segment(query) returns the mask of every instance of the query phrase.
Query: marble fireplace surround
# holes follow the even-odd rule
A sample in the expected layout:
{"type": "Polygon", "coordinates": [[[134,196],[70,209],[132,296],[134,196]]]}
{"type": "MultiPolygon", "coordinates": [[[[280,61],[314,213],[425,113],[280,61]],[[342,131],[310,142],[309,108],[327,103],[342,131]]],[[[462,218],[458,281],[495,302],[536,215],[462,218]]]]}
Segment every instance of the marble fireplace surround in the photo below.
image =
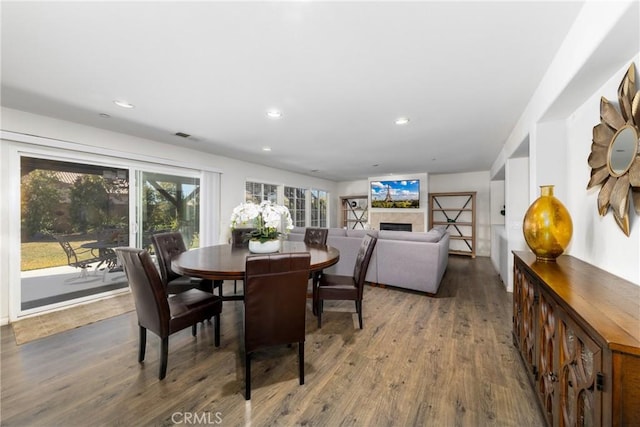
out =
{"type": "Polygon", "coordinates": [[[369,224],[372,229],[379,230],[381,222],[396,223],[412,223],[412,231],[417,232],[422,232],[426,231],[426,221],[425,223],[426,212],[422,211],[414,211],[408,212],[404,211],[400,212],[391,212],[386,211],[382,212],[370,212],[369,217],[369,224]]]}

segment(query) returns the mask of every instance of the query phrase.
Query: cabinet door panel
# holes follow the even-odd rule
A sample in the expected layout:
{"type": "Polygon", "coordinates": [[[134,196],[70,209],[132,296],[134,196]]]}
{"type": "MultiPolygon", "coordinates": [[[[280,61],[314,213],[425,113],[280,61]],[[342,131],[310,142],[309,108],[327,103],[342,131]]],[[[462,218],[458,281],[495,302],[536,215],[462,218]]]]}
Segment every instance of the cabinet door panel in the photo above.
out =
{"type": "Polygon", "coordinates": [[[539,397],[543,404],[544,414],[549,424],[553,424],[553,418],[557,401],[557,390],[558,374],[556,366],[557,338],[556,328],[557,322],[556,306],[552,299],[544,292],[540,291],[539,295],[538,314],[538,331],[539,329],[538,357],[539,375],[537,385],[539,397]]]}
{"type": "Polygon", "coordinates": [[[562,373],[559,382],[560,394],[561,418],[558,423],[562,426],[584,426],[601,425],[602,392],[598,389],[597,376],[602,370],[602,355],[600,347],[581,329],[571,320],[563,317],[560,321],[559,328],[560,347],[559,364],[562,373]]]}
{"type": "Polygon", "coordinates": [[[514,341],[519,350],[525,365],[529,379],[532,384],[536,381],[538,377],[537,337],[537,314],[536,310],[538,298],[537,291],[538,286],[533,278],[524,273],[524,272],[517,263],[514,269],[514,314],[513,325],[514,341]]]}
{"type": "Polygon", "coordinates": [[[559,256],[555,262],[538,262],[531,252],[514,252],[514,315],[513,324],[514,344],[518,347],[548,426],[616,426],[639,425],[640,415],[640,297],[640,287],[568,255],[559,256]]]}

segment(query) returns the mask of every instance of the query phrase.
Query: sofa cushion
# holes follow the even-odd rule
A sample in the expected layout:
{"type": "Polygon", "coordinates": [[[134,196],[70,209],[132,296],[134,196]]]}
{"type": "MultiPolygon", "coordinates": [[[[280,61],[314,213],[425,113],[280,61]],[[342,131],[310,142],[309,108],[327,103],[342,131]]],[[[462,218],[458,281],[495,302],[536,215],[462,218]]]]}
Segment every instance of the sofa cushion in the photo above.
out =
{"type": "Polygon", "coordinates": [[[346,236],[349,237],[355,237],[362,238],[366,235],[368,234],[373,236],[376,237],[378,236],[378,231],[376,230],[355,229],[347,229],[346,232],[346,236]]]}
{"type": "Polygon", "coordinates": [[[346,230],[341,228],[329,228],[328,235],[329,236],[346,236],[346,230]]]}
{"type": "Polygon", "coordinates": [[[405,231],[385,230],[380,230],[378,235],[380,239],[393,240],[417,241],[420,242],[437,242],[441,239],[442,235],[438,233],[422,232],[409,232],[405,231]]]}
{"type": "Polygon", "coordinates": [[[446,227],[444,226],[440,226],[433,228],[426,233],[432,235],[437,237],[437,240],[434,241],[439,241],[446,232],[446,227]]]}

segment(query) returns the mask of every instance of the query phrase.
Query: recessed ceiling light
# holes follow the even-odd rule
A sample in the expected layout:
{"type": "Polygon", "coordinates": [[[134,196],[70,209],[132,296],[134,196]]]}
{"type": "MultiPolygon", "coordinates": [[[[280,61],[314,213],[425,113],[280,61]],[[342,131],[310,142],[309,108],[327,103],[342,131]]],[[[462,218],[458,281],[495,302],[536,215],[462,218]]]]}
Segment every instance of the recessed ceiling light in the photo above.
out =
{"type": "Polygon", "coordinates": [[[129,103],[125,101],[119,100],[114,100],[113,102],[117,105],[123,108],[131,109],[136,107],[134,105],[129,103]]]}
{"type": "Polygon", "coordinates": [[[276,110],[270,110],[266,113],[269,118],[276,119],[281,118],[282,114],[280,111],[276,110]]]}
{"type": "Polygon", "coordinates": [[[272,150],[271,147],[268,147],[266,146],[262,148],[263,151],[270,152],[272,150]]]}
{"type": "Polygon", "coordinates": [[[409,120],[409,118],[405,117],[400,117],[395,120],[395,124],[398,125],[404,125],[408,124],[409,120]]]}

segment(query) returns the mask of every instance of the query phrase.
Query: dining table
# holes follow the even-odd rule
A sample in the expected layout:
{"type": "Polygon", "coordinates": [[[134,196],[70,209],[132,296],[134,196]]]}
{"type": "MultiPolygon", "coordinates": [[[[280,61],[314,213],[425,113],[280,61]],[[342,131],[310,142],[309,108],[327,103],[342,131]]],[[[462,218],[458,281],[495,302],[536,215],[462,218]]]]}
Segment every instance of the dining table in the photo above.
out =
{"type": "MultiPolygon", "coordinates": [[[[171,267],[174,272],[182,275],[210,280],[218,287],[220,296],[225,300],[243,300],[243,295],[223,296],[222,291],[222,280],[243,280],[245,275],[246,257],[253,255],[262,255],[251,253],[248,248],[238,247],[232,244],[222,244],[192,249],[178,255],[172,259],[171,267]]],[[[340,255],[339,250],[333,247],[325,245],[313,245],[300,241],[294,241],[282,240],[278,253],[310,252],[310,271],[313,276],[325,269],[339,262],[340,255]]]]}

